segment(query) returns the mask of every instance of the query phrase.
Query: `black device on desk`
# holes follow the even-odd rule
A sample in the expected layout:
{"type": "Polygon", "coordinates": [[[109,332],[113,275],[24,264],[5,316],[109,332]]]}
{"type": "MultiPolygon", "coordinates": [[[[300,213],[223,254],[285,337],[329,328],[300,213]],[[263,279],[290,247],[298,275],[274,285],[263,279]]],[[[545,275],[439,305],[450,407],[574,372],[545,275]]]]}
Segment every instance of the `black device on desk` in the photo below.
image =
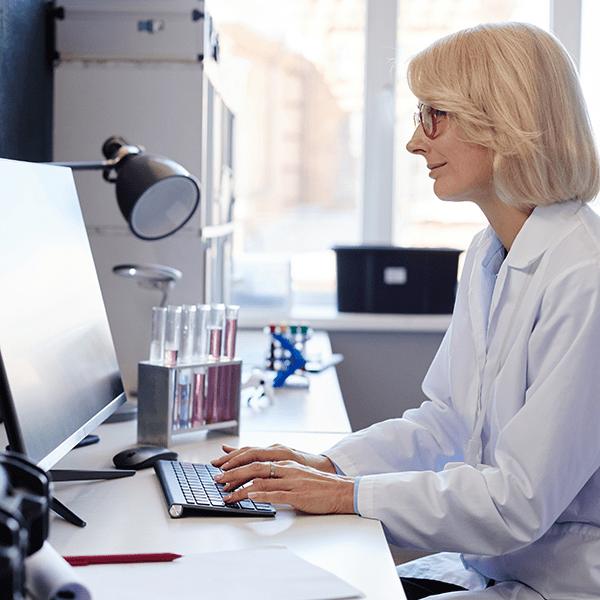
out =
{"type": "MultiPolygon", "coordinates": [[[[47,471],[126,401],[106,312],[72,174],[69,168],[0,159],[0,282],[2,293],[0,300],[0,401],[10,450],[25,455],[32,463],[47,471]]],[[[136,471],[120,471],[116,470],[79,472],[50,470],[53,480],[104,479],[132,475],[136,471]]],[[[53,497],[52,508],[63,517],[77,525],[86,524],[53,497]]]]}
{"type": "Polygon", "coordinates": [[[140,447],[130,448],[122,451],[113,457],[113,462],[118,469],[129,469],[140,470],[153,467],[158,460],[176,460],[178,456],[177,453],[166,448],[155,446],[138,446],[140,447]]]}

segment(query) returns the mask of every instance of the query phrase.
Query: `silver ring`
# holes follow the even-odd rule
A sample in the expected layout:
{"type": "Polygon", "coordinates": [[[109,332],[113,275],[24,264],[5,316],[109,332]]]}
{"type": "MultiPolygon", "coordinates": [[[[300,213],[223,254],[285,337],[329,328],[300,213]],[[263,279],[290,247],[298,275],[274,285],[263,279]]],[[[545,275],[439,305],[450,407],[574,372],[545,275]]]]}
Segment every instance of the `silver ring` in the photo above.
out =
{"type": "Polygon", "coordinates": [[[271,462],[270,465],[270,473],[269,478],[271,478],[275,477],[275,463],[271,462]]]}

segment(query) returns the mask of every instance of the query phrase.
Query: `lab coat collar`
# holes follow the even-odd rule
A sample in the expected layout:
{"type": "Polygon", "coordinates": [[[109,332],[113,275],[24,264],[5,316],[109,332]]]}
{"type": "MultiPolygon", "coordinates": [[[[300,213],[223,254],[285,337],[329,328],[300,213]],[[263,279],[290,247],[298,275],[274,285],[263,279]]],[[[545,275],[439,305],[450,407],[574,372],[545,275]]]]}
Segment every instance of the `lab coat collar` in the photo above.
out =
{"type": "MultiPolygon", "coordinates": [[[[582,201],[569,201],[548,206],[537,206],[526,221],[514,240],[511,250],[507,254],[506,261],[507,267],[512,267],[518,269],[524,269],[528,267],[542,254],[547,250],[555,238],[562,230],[565,223],[569,221],[582,206],[582,201]]],[[[500,242],[490,225],[480,240],[480,247],[486,244],[490,244],[490,249],[497,250],[497,246],[500,242]]]]}

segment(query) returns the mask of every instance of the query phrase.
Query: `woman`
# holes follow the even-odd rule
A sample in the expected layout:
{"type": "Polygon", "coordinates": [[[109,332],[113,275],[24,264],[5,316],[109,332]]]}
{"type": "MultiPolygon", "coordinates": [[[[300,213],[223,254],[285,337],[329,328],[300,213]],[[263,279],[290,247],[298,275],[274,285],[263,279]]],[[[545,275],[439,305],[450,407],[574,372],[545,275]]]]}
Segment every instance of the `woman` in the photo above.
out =
{"type": "Polygon", "coordinates": [[[409,84],[420,102],[416,131],[406,148],[425,158],[437,197],[445,201],[472,201],[480,207],[491,226],[476,236],[467,252],[452,321],[422,386],[428,398],[419,408],[349,436],[319,457],[280,446],[265,449],[224,447],[226,455],[214,462],[226,471],[222,478],[234,501],[247,496],[263,501],[287,503],[307,512],[353,512],[382,522],[391,543],[438,553],[399,567],[405,585],[409,599],[446,591],[441,597],[549,599],[600,598],[600,372],[597,349],[600,342],[600,219],[586,204],[598,193],[598,158],[576,73],[564,48],[553,36],[531,25],[508,23],[476,27],[442,39],[415,57],[408,66],[409,84]]]}

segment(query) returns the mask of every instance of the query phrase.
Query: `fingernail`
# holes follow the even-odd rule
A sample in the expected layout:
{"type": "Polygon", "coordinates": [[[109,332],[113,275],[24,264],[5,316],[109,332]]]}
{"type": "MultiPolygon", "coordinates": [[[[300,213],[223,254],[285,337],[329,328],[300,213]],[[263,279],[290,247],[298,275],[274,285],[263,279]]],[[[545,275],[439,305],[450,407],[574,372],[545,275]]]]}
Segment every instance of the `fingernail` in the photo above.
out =
{"type": "Polygon", "coordinates": [[[228,495],[223,497],[223,501],[228,502],[230,499],[231,501],[231,495],[228,495]]]}
{"type": "Polygon", "coordinates": [[[222,473],[214,476],[213,478],[215,481],[219,481],[223,478],[223,474],[222,473]]]}
{"type": "Polygon", "coordinates": [[[248,492],[248,498],[253,499],[257,497],[257,492],[248,492]]]}

